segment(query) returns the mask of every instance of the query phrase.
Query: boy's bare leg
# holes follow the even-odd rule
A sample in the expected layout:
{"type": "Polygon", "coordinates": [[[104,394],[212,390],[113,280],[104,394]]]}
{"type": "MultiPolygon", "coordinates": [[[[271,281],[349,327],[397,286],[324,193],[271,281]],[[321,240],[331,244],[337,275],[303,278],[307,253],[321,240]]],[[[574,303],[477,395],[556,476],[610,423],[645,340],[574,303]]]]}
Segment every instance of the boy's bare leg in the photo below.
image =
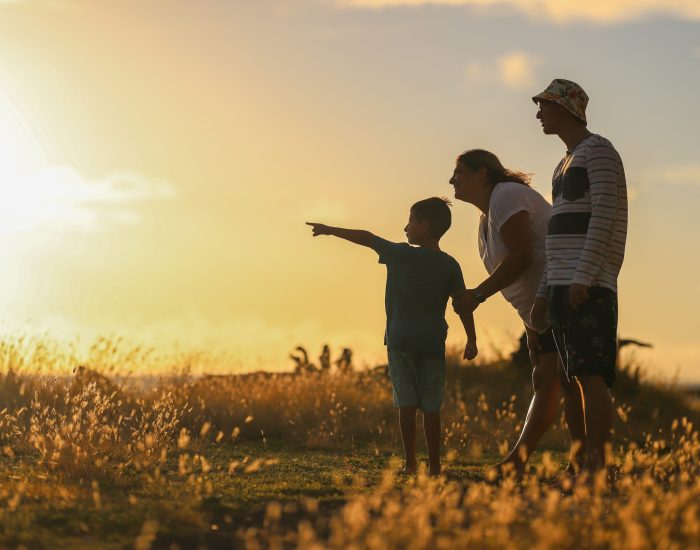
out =
{"type": "Polygon", "coordinates": [[[412,474],[416,472],[416,418],[417,406],[405,406],[399,408],[399,418],[400,430],[404,449],[405,459],[405,471],[412,474]]]}
{"type": "Polygon", "coordinates": [[[439,476],[441,471],[440,454],[441,423],[439,411],[423,412],[423,418],[424,430],[428,452],[429,462],[429,471],[431,476],[439,476]]]}
{"type": "Polygon", "coordinates": [[[577,381],[569,381],[566,376],[563,370],[563,366],[559,361],[560,376],[562,391],[564,399],[564,413],[571,440],[571,453],[569,458],[569,462],[565,470],[566,474],[573,475],[581,472],[584,466],[586,454],[586,426],[584,416],[583,396],[582,389],[577,381]]]}
{"type": "Polygon", "coordinates": [[[595,473],[606,466],[606,448],[612,439],[612,428],[614,409],[611,395],[602,376],[582,376],[579,380],[583,393],[586,435],[587,439],[586,470],[591,474],[595,473]]]}
{"type": "Polygon", "coordinates": [[[532,377],[534,393],[520,436],[516,444],[507,456],[499,465],[513,464],[518,475],[522,475],[526,463],[530,454],[535,448],[540,439],[555,420],[559,402],[559,380],[557,364],[559,356],[555,353],[546,353],[539,356],[537,365],[533,368],[532,377]]]}

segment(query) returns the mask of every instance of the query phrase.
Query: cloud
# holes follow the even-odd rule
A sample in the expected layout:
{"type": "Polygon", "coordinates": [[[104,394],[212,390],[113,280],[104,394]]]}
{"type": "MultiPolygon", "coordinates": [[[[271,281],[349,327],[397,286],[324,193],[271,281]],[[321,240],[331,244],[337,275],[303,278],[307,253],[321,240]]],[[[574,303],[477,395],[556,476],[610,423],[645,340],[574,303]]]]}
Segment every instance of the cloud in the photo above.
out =
{"type": "Polygon", "coordinates": [[[126,171],[113,173],[95,180],[86,179],[71,166],[47,166],[40,170],[26,175],[17,180],[3,179],[0,183],[0,232],[18,232],[30,230],[49,231],[75,231],[84,232],[97,230],[107,225],[134,225],[142,221],[138,206],[145,202],[172,199],[176,194],[174,188],[165,181],[151,180],[137,173],[126,171]]]}
{"type": "Polygon", "coordinates": [[[446,6],[464,6],[480,8],[510,8],[535,19],[545,19],[558,23],[566,23],[579,20],[601,23],[612,23],[628,21],[659,15],[665,15],[694,20],[700,19],[700,3],[696,0],[529,0],[335,0],[338,4],[345,7],[382,9],[398,7],[414,7],[435,5],[446,6]]]}
{"type": "Polygon", "coordinates": [[[700,186],[700,162],[690,162],[669,166],[654,172],[649,175],[649,181],[655,184],[660,184],[682,186],[700,186]]]}
{"type": "Polygon", "coordinates": [[[499,74],[500,80],[509,87],[513,89],[528,89],[532,88],[535,82],[534,73],[535,68],[540,62],[538,59],[524,52],[513,52],[502,57],[498,62],[499,74]]]}
{"type": "Polygon", "coordinates": [[[473,84],[485,84],[497,82],[515,90],[530,89],[534,86],[536,67],[542,62],[539,58],[521,50],[508,53],[497,59],[495,63],[471,62],[465,67],[465,76],[468,83],[473,84]]]}

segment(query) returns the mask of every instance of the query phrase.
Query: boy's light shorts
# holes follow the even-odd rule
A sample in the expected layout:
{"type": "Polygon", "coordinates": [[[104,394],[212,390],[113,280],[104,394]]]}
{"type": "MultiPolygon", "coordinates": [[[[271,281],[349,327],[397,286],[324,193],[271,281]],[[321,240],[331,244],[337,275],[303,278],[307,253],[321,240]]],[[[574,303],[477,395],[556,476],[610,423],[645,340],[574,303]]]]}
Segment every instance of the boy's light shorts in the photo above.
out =
{"type": "Polygon", "coordinates": [[[416,406],[425,412],[432,412],[439,411],[442,403],[444,394],[446,366],[444,356],[431,356],[427,357],[396,350],[388,350],[389,374],[392,382],[394,407],[416,406]]]}

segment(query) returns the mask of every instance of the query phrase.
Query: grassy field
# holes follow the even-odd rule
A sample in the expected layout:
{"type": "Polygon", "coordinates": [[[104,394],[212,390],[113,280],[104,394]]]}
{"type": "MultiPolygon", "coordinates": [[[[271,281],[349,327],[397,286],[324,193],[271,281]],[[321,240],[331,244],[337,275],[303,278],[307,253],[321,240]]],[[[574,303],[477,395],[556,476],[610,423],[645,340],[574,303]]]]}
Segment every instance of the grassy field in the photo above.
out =
{"type": "MultiPolygon", "coordinates": [[[[3,546],[41,548],[90,546],[101,548],[147,547],[168,548],[175,543],[181,548],[230,546],[250,538],[264,544],[277,537],[293,542],[299,521],[310,522],[318,533],[329,533],[331,519],[340,513],[349,500],[362,495],[368,496],[382,484],[384,474],[399,465],[389,452],[377,454],[367,449],[348,454],[341,451],[311,449],[273,442],[226,445],[210,451],[202,462],[202,455],[192,454],[187,474],[183,474],[179,459],[163,460],[157,475],[128,468],[104,473],[100,481],[80,479],[70,482],[50,478],[31,456],[2,459],[3,513],[3,546]]],[[[450,471],[466,479],[484,479],[485,466],[491,461],[484,457],[480,461],[452,460],[450,471]]],[[[401,488],[409,481],[402,478],[392,480],[392,487],[401,488]]]]}
{"type": "Polygon", "coordinates": [[[700,413],[688,398],[669,385],[648,383],[628,360],[616,386],[615,460],[619,477],[612,488],[602,479],[572,487],[552,487],[552,479],[564,463],[567,440],[562,422],[549,429],[524,481],[496,480],[489,466],[514,440],[530,398],[529,369],[504,359],[466,368],[452,356],[448,370],[448,390],[443,412],[446,479],[396,477],[401,451],[389,383],[381,368],[371,371],[312,371],[301,374],[200,376],[190,375],[191,358],[174,358],[161,366],[162,377],[139,378],[141,368],[153,368],[151,351],[124,348],[111,340],[98,341],[86,357],[59,348],[45,340],[16,340],[1,344],[0,397],[0,547],[55,548],[297,548],[700,548],[700,444],[697,429],[700,413]]]}

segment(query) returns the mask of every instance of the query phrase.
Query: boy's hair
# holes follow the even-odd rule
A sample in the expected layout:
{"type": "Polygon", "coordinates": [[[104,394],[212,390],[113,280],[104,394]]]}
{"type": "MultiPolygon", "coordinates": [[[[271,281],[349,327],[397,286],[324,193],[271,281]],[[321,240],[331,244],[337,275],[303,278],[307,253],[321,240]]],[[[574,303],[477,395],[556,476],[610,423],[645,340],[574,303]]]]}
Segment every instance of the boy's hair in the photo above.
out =
{"type": "Polygon", "coordinates": [[[418,220],[427,222],[431,233],[434,238],[439,239],[447,232],[451,225],[451,220],[450,201],[446,198],[432,197],[417,202],[411,207],[411,211],[418,220]]]}

